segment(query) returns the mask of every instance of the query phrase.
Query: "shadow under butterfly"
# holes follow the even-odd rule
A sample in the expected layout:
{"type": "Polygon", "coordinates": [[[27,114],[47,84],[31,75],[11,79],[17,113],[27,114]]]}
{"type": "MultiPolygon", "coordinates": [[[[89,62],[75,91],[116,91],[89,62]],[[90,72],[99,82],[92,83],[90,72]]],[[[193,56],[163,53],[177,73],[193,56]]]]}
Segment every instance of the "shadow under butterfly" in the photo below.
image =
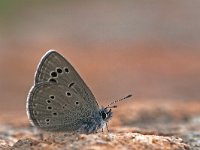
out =
{"type": "Polygon", "coordinates": [[[98,130],[102,129],[106,126],[108,131],[107,122],[112,118],[112,109],[117,107],[114,103],[127,99],[133,95],[129,95],[121,99],[112,102],[106,107],[99,107],[99,106],[94,96],[88,87],[70,63],[60,54],[54,50],[50,50],[43,56],[39,64],[35,75],[35,79],[34,84],[29,93],[26,106],[28,116],[32,124],[41,129],[48,131],[55,131],[76,132],[88,134],[97,132],[98,130]]]}

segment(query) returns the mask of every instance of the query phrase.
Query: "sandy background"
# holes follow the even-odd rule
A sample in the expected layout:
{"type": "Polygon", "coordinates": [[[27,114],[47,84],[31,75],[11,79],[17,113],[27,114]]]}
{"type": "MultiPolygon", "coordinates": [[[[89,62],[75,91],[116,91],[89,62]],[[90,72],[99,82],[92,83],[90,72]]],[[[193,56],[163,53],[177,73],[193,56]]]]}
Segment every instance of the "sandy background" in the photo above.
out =
{"type": "Polygon", "coordinates": [[[53,1],[5,2],[1,1],[0,18],[0,89],[0,110],[24,109],[24,105],[27,93],[33,81],[33,76],[40,59],[45,52],[50,49],[56,49],[68,59],[78,71],[95,94],[99,102],[108,101],[121,97],[129,93],[133,93],[136,99],[158,99],[161,101],[173,99],[186,101],[195,100],[199,100],[200,96],[200,58],[200,26],[199,11],[200,2],[196,1],[189,2],[184,0],[173,2],[175,1],[127,1],[123,2],[119,1],[87,1],[83,2],[79,1],[74,2],[62,0],[58,2],[53,1]]]}
{"type": "MultiPolygon", "coordinates": [[[[143,115],[132,116],[132,119],[136,117],[135,121],[131,122],[131,126],[140,126],[141,117],[147,122],[142,122],[144,126],[151,122],[151,117],[164,109],[167,112],[173,112],[172,118],[177,118],[177,116],[187,116],[189,120],[194,116],[200,116],[200,16],[200,2],[193,0],[189,1],[185,0],[169,1],[142,0],[122,1],[117,0],[103,1],[66,1],[62,0],[58,1],[48,0],[40,1],[36,0],[32,1],[23,1],[0,1],[0,96],[0,105],[1,121],[4,125],[17,115],[23,117],[23,121],[27,126],[28,122],[25,110],[26,98],[29,90],[32,85],[36,68],[40,59],[45,52],[50,49],[55,49],[64,55],[76,69],[91,89],[96,97],[100,105],[106,105],[111,101],[122,97],[130,93],[134,94],[133,98],[121,105],[125,114],[131,110],[138,112],[143,115]],[[152,109],[147,109],[149,119],[145,119],[146,109],[147,104],[152,109]],[[176,112],[185,112],[181,115],[176,112]],[[167,109],[162,105],[167,105],[167,109]]],[[[118,125],[119,121],[113,121],[112,126],[118,125]]],[[[169,116],[168,113],[162,113],[163,116],[169,116]]],[[[199,130],[195,129],[193,130],[199,134],[199,130]]],[[[117,112],[116,116],[120,116],[117,112]]]]}

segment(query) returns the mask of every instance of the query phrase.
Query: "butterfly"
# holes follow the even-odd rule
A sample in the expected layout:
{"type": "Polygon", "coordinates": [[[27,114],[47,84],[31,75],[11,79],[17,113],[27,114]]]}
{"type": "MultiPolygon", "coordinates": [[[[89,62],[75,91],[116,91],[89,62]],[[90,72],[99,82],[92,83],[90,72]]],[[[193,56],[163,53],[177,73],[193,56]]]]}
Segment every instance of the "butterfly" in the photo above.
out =
{"type": "Polygon", "coordinates": [[[26,103],[27,114],[32,124],[41,129],[48,131],[53,131],[76,132],[83,133],[87,134],[94,133],[107,126],[107,122],[111,119],[112,115],[112,109],[117,107],[115,104],[116,102],[121,101],[132,96],[133,95],[129,95],[121,99],[112,102],[106,107],[100,107],[91,91],[71,64],[60,54],[54,50],[50,50],[43,56],[37,68],[33,87],[31,88],[27,98],[27,105],[26,103]]]}

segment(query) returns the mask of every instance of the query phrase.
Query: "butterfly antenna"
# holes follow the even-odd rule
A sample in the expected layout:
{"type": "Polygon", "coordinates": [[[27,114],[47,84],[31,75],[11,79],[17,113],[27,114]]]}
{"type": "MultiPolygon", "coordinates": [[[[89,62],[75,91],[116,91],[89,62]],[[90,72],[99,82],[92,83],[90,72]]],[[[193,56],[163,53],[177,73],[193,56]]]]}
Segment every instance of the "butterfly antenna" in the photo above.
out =
{"type": "Polygon", "coordinates": [[[106,108],[116,108],[117,106],[118,105],[110,106],[112,105],[119,102],[131,97],[133,95],[129,94],[131,95],[128,95],[118,100],[116,100],[110,103],[106,108]]]}

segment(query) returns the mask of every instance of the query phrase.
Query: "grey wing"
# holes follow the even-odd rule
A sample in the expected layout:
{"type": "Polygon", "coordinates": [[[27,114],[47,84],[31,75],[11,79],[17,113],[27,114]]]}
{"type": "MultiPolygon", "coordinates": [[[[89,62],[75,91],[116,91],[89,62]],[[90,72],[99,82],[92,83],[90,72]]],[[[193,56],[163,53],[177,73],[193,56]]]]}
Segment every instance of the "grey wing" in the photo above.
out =
{"type": "Polygon", "coordinates": [[[63,84],[67,86],[75,92],[82,97],[88,102],[93,109],[95,109],[99,108],[98,104],[94,96],[88,87],[85,83],[80,76],[69,62],[60,54],[55,51],[51,50],[44,55],[39,64],[38,67],[35,77],[35,84],[42,82],[55,82],[61,84],[63,84]]]}
{"type": "Polygon", "coordinates": [[[69,88],[61,84],[43,83],[39,83],[41,84],[36,84],[31,90],[29,94],[29,96],[27,100],[27,113],[29,117],[29,118],[34,125],[44,130],[51,131],[75,131],[80,128],[83,122],[87,120],[88,117],[94,110],[89,107],[87,103],[81,96],[74,92],[69,88]]]}

